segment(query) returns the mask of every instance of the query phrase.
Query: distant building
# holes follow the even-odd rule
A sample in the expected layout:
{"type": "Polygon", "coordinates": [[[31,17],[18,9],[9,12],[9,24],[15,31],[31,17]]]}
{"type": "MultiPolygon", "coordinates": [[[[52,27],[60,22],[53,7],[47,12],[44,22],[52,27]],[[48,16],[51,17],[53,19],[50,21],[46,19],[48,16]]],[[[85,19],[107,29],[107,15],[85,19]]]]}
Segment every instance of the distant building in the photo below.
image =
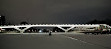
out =
{"type": "Polygon", "coordinates": [[[0,25],[5,25],[5,16],[0,15],[0,25]]]}

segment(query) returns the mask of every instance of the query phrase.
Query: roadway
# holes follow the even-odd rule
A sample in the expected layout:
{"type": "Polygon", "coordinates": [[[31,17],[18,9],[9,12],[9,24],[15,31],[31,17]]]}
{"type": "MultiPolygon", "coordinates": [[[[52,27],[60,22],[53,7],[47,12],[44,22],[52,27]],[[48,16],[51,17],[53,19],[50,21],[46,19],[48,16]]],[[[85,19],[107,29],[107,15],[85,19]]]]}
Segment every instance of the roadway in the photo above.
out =
{"type": "Polygon", "coordinates": [[[48,34],[0,34],[0,49],[111,49],[111,43],[110,45],[111,38],[110,40],[111,36],[111,35],[91,35],[77,34],[52,34],[52,36],[48,36],[48,34]]]}

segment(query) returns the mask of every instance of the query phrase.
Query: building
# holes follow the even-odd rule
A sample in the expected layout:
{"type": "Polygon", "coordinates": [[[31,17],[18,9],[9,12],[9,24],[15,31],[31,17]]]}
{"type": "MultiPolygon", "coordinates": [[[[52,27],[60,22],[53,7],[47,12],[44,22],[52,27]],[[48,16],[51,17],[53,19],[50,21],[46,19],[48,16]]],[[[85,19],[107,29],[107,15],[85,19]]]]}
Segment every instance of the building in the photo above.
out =
{"type": "Polygon", "coordinates": [[[0,25],[5,25],[5,20],[6,22],[5,17],[5,16],[0,15],[0,25]]]}

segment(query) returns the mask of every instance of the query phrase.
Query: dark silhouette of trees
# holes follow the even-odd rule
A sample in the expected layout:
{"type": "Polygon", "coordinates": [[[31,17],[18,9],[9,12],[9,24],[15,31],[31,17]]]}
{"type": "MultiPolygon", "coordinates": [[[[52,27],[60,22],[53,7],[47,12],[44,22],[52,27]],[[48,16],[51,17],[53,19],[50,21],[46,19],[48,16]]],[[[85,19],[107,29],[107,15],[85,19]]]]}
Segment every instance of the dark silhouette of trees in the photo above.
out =
{"type": "Polygon", "coordinates": [[[98,20],[94,19],[94,20],[88,22],[85,24],[107,24],[111,26],[111,20],[109,19],[102,20],[98,20]]]}
{"type": "Polygon", "coordinates": [[[25,21],[24,21],[23,21],[19,24],[23,24],[24,25],[29,23],[25,21]]]}

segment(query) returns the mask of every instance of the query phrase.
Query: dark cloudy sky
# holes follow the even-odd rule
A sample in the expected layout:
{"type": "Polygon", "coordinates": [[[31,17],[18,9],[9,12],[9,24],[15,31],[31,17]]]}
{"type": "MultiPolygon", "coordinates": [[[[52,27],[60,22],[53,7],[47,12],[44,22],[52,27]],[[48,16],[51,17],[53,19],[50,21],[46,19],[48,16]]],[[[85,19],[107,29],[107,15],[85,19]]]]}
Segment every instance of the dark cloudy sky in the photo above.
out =
{"type": "Polygon", "coordinates": [[[5,15],[7,20],[7,22],[12,22],[10,23],[18,24],[23,21],[26,21],[30,23],[35,23],[33,24],[38,23],[84,23],[90,20],[96,19],[100,20],[107,19],[107,18],[111,19],[111,0],[0,0],[0,14],[5,15]]]}

